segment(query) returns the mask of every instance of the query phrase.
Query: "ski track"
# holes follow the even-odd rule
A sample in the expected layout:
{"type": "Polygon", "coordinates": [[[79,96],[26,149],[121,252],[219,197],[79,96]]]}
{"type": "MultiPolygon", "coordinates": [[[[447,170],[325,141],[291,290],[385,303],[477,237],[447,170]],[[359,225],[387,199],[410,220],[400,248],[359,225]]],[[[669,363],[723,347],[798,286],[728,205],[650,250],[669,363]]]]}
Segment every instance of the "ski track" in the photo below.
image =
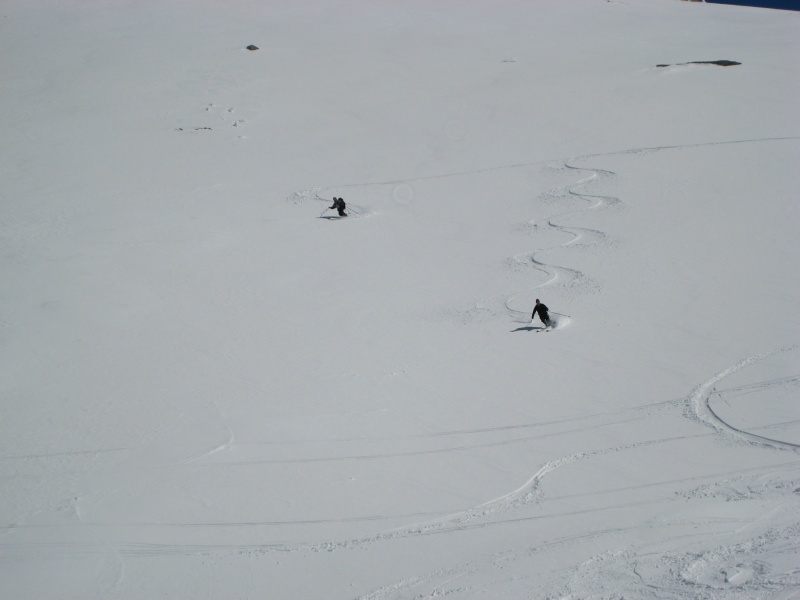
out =
{"type": "MultiPolygon", "coordinates": [[[[18,560],[37,547],[55,555],[71,556],[104,555],[104,562],[91,589],[96,597],[112,596],[125,574],[125,558],[176,555],[262,554],[276,552],[333,552],[415,536],[448,534],[455,531],[496,526],[518,521],[557,518],[574,514],[620,509],[642,503],[678,501],[659,499],[545,514],[540,510],[547,498],[545,484],[549,475],[570,465],[604,456],[711,434],[729,442],[749,445],[755,449],[799,453],[800,445],[763,436],[731,426],[718,416],[709,404],[710,397],[723,393],[715,388],[724,378],[768,357],[798,349],[797,345],[746,358],[695,387],[685,399],[663,401],[623,410],[534,423],[428,433],[395,438],[443,438],[492,434],[586,420],[590,425],[540,435],[417,451],[219,463],[202,463],[236,446],[234,434],[217,404],[216,409],[227,430],[226,440],[207,451],[177,462],[183,468],[220,467],[247,464],[389,459],[520,443],[553,436],[560,436],[650,418],[654,410],[668,410],[682,403],[684,416],[712,431],[704,433],[647,440],[576,452],[546,461],[516,489],[467,509],[451,513],[414,513],[402,515],[370,515],[353,518],[227,523],[90,523],[83,518],[76,498],[75,513],[79,526],[89,531],[96,543],[30,543],[16,547],[0,546],[0,560],[18,560]],[[303,543],[281,542],[262,544],[205,544],[110,542],[101,534],[106,527],[204,528],[219,527],[298,526],[435,517],[359,538],[303,543]],[[645,415],[597,424],[592,420],[642,410],[645,415]]],[[[647,551],[647,545],[608,552],[558,574],[562,578],[571,575],[562,591],[566,598],[598,593],[599,570],[614,572],[615,590],[601,590],[612,594],[621,591],[641,597],[658,598],[689,595],[708,599],[737,586],[735,598],[800,584],[796,573],[774,578],[758,560],[752,565],[734,560],[738,555],[780,551],[781,544],[793,544],[800,535],[800,522],[792,526],[784,529],[767,529],[753,536],[742,536],[733,543],[682,554],[647,551]],[[661,573],[649,584],[642,573],[646,566],[661,573]]],[[[587,206],[547,218],[545,227],[570,237],[564,244],[515,254],[507,261],[510,268],[528,268],[547,275],[548,279],[531,289],[559,285],[574,293],[595,293],[601,285],[581,271],[545,262],[542,257],[558,249],[607,243],[609,237],[600,230],[562,225],[559,221],[566,217],[619,204],[619,197],[588,194],[585,187],[615,177],[613,172],[574,164],[599,157],[708,146],[796,140],[800,137],[781,137],[640,148],[582,156],[562,162],[565,169],[589,174],[565,188],[568,195],[586,201],[587,206]]],[[[388,584],[358,598],[368,600],[408,597],[412,590],[428,587],[418,598],[474,591],[468,582],[460,583],[475,573],[502,570],[505,566],[550,550],[641,528],[636,524],[629,528],[611,528],[549,540],[531,548],[514,549],[388,584]]],[[[298,205],[310,200],[329,202],[319,195],[344,188],[394,185],[550,164],[553,159],[405,179],[310,188],[292,193],[286,201],[298,205]]],[[[661,482],[621,489],[637,489],[693,480],[713,480],[687,493],[689,499],[727,485],[751,472],[763,474],[770,466],[661,482]]],[[[108,448],[104,449],[0,457],[0,461],[45,461],[66,457],[94,459],[99,454],[132,451],[137,448],[108,448]]],[[[728,392],[782,384],[799,378],[789,377],[724,390],[728,392]]],[[[321,441],[330,443],[381,442],[391,439],[348,438],[321,441]]],[[[789,461],[770,468],[781,473],[798,468],[800,461],[789,461]]],[[[355,218],[374,214],[364,206],[347,205],[355,218]]],[[[519,293],[505,298],[506,310],[513,315],[528,314],[510,306],[519,293]]],[[[15,529],[59,526],[10,524],[0,529],[7,532],[15,529]]],[[[512,580],[501,578],[488,586],[506,586],[512,580]]],[[[686,535],[687,539],[705,538],[704,533],[686,535]]],[[[276,444],[305,444],[310,439],[276,444]]],[[[539,229],[534,220],[525,227],[539,229]]]]}
{"type": "MultiPolygon", "coordinates": [[[[124,576],[126,559],[171,556],[216,556],[242,554],[255,557],[273,553],[324,552],[343,551],[409,537],[448,534],[543,519],[553,519],[609,511],[624,511],[627,507],[689,500],[728,493],[740,479],[746,485],[748,476],[785,475],[800,468],[800,460],[760,467],[646,484],[625,489],[666,486],[694,480],[712,482],[670,497],[643,500],[568,510],[542,511],[546,501],[557,502],[561,497],[546,497],[545,479],[559,469],[602,456],[709,435],[745,443],[754,448],[798,452],[797,446],[736,429],[719,420],[708,407],[708,398],[715,394],[764,390],[798,381],[797,375],[717,390],[716,386],[727,377],[763,359],[798,349],[794,346],[746,358],[695,387],[683,401],[670,400],[619,411],[551,421],[560,423],[643,410],[646,419],[657,412],[683,406],[684,416],[713,431],[642,441],[573,453],[544,462],[519,488],[473,507],[450,514],[421,513],[330,519],[229,523],[88,523],[75,510],[81,524],[97,540],[97,544],[46,544],[43,549],[49,554],[76,556],[105,556],[94,586],[95,597],[111,594],[124,576]],[[101,534],[108,528],[152,527],[196,530],[214,527],[253,527],[279,525],[312,526],[327,523],[361,522],[413,517],[435,517],[428,520],[358,538],[302,543],[285,542],[250,544],[199,544],[124,542],[111,543],[101,534]]],[[[730,527],[739,522],[722,519],[711,547],[682,553],[660,551],[653,542],[634,547],[611,550],[552,575],[546,584],[524,576],[506,577],[502,571],[551,550],[577,545],[592,539],[608,539],[611,545],[616,535],[643,527],[640,523],[627,528],[609,528],[542,542],[534,547],[512,549],[401,580],[359,596],[362,600],[436,596],[476,591],[468,579],[474,574],[482,581],[480,590],[498,588],[499,595],[509,586],[524,585],[526,589],[552,590],[560,586],[564,597],[581,597],[585,594],[610,593],[620,590],[641,598],[685,597],[718,598],[720,593],[731,592],[730,598],[747,598],[756,593],[781,590],[799,583],[795,573],[771,573],[762,558],[791,547],[800,531],[800,522],[784,529],[768,529],[749,536],[730,533],[730,527]],[[716,543],[719,537],[732,538],[730,543],[716,543]],[[484,582],[487,572],[498,579],[484,582]]],[[[522,427],[539,427],[547,422],[503,427],[443,432],[408,437],[443,437],[501,432],[522,427]]],[[[0,559],[12,560],[40,545],[30,544],[11,553],[10,548],[0,548],[0,559]]],[[[684,536],[696,546],[706,540],[706,533],[695,533],[684,536]]],[[[673,541],[680,538],[670,534],[671,523],[646,526],[650,529],[663,526],[667,538],[673,541]]],[[[785,492],[792,493],[800,479],[784,484],[785,492]]],[[[617,420],[587,428],[627,422],[617,420]]],[[[749,494],[760,493],[748,485],[749,494]]],[[[621,490],[617,489],[598,493],[612,494],[621,490]]],[[[513,443],[517,440],[505,440],[497,443],[513,443]]],[[[18,525],[5,529],[26,528],[18,525]]]]}
{"type": "MultiPolygon", "coordinates": [[[[624,409],[531,423],[507,425],[489,428],[445,431],[399,436],[375,438],[340,438],[240,444],[228,443],[194,457],[182,460],[180,464],[189,464],[198,468],[222,468],[245,465],[325,462],[363,460],[378,460],[462,451],[473,449],[508,445],[573,434],[626,423],[649,418],[653,410],[662,410],[685,402],[685,399],[672,399],[624,409]],[[592,421],[638,412],[644,412],[643,416],[631,416],[621,419],[591,423],[585,426],[536,435],[510,438],[494,441],[456,445],[450,445],[439,448],[394,452],[359,454],[313,456],[301,458],[268,459],[247,461],[229,461],[204,463],[200,461],[228,447],[295,445],[304,445],[312,442],[319,443],[375,444],[395,440],[428,439],[481,435],[507,432],[523,429],[533,429],[582,421],[592,421]]],[[[788,377],[775,380],[742,386],[721,391],[727,393],[761,387],[764,388],[788,382],[798,381],[798,377],[788,377]]]]}
{"type": "MultiPolygon", "coordinates": [[[[507,259],[507,266],[510,270],[529,269],[545,274],[549,279],[529,289],[525,295],[537,289],[558,285],[569,294],[581,295],[599,293],[602,288],[601,284],[583,272],[543,261],[538,256],[550,253],[560,248],[583,246],[588,247],[600,243],[608,243],[607,233],[597,230],[557,224],[558,219],[584,212],[620,204],[622,200],[613,196],[594,195],[579,190],[594,181],[613,178],[616,174],[607,170],[578,166],[572,163],[610,156],[647,154],[666,150],[798,140],[798,136],[770,137],[688,144],[641,147],[601,153],[581,155],[571,159],[553,159],[525,162],[440,174],[367,182],[342,184],[308,188],[290,193],[285,200],[289,203],[299,205],[309,200],[326,201],[319,194],[336,194],[338,190],[404,185],[414,182],[443,179],[486,173],[562,163],[565,170],[588,171],[589,175],[566,187],[567,195],[587,201],[589,205],[583,209],[571,210],[549,218],[545,224],[547,228],[568,235],[570,239],[559,245],[519,253],[507,259]],[[588,243],[580,245],[576,242],[586,237],[591,238],[588,243]]],[[[514,293],[505,297],[504,304],[507,312],[515,322],[529,322],[520,320],[528,313],[514,308],[510,305],[521,293],[514,293]]],[[[460,321],[465,324],[477,321],[472,309],[465,310],[453,309],[456,315],[461,315],[460,321]]],[[[367,216],[373,213],[364,207],[357,207],[359,216],[367,216]]],[[[534,220],[526,223],[522,229],[539,229],[534,220]]],[[[556,323],[556,328],[565,326],[570,322],[568,317],[556,323]]],[[[542,195],[553,194],[555,198],[561,197],[556,188],[542,195]]],[[[480,301],[476,306],[480,310],[484,303],[480,301]]]]}
{"type": "MultiPolygon", "coordinates": [[[[315,525],[329,523],[359,522],[435,515],[433,519],[359,538],[323,542],[238,545],[207,544],[203,545],[124,543],[113,549],[117,556],[136,556],[186,554],[217,554],[235,551],[246,551],[258,554],[267,552],[332,551],[348,549],[391,540],[416,536],[445,534],[468,529],[478,529],[510,523],[540,519],[549,519],[609,510],[619,510],[632,505],[665,502],[660,499],[546,514],[520,514],[520,510],[540,506],[547,500],[543,486],[547,476],[557,470],[579,462],[606,455],[630,451],[649,446],[678,442],[682,440],[716,434],[739,437],[743,435],[739,430],[730,431],[724,427],[714,427],[714,432],[654,439],[574,453],[547,461],[524,483],[512,491],[468,509],[442,516],[434,513],[418,513],[407,515],[377,515],[339,519],[330,519],[229,523],[130,523],[124,524],[82,523],[90,528],[153,526],[157,527],[194,528],[219,527],[247,527],[277,525],[315,525]]],[[[722,371],[691,391],[685,402],[690,406],[702,405],[714,386],[724,378],[759,360],[790,349],[786,349],[750,358],[722,371]]],[[[783,472],[800,467],[800,460],[767,467],[704,475],[677,481],[704,480],[718,480],[711,485],[718,485],[749,472],[761,474],[771,469],[783,472]]],[[[757,388],[766,389],[770,386],[796,381],[796,376],[730,388],[726,392],[757,388]]],[[[99,553],[101,549],[81,544],[64,544],[64,551],[83,553],[99,553]]],[[[758,447],[768,446],[772,449],[788,449],[796,454],[798,448],[791,444],[783,446],[765,442],[756,435],[758,447]]],[[[631,487],[635,489],[675,484],[676,479],[631,487]]],[[[662,405],[675,406],[674,400],[628,410],[640,410],[662,405]]],[[[691,491],[674,499],[696,497],[691,491]]],[[[103,541],[100,546],[108,552],[109,546],[103,541]]],[[[14,529],[27,527],[16,525],[5,529],[14,529]]],[[[750,444],[752,434],[748,433],[746,439],[750,444]]],[[[607,490],[603,493],[612,493],[620,490],[607,490]]],[[[700,418],[687,415],[695,420],[700,418]]],[[[50,545],[51,551],[57,547],[50,545]]]]}
{"type": "Polygon", "coordinates": [[[90,588],[90,597],[100,600],[111,597],[113,592],[124,578],[125,572],[125,564],[121,552],[99,534],[98,529],[87,524],[81,516],[78,505],[79,499],[76,503],[76,516],[85,530],[96,540],[98,545],[105,550],[103,564],[90,588]]]}
{"type": "MultiPolygon", "coordinates": [[[[585,191],[589,184],[613,178],[614,172],[574,164],[603,156],[656,152],[664,150],[715,145],[763,142],[797,138],[767,138],[763,139],[631,149],[619,152],[581,156],[563,163],[565,169],[589,173],[585,177],[566,187],[567,194],[589,203],[585,208],[561,213],[547,219],[545,226],[570,238],[558,246],[519,253],[507,260],[511,270],[527,268],[547,275],[547,280],[531,289],[560,285],[571,292],[588,293],[600,291],[600,285],[586,274],[574,269],[545,262],[543,256],[557,249],[580,245],[589,246],[608,241],[606,234],[600,230],[565,226],[560,221],[569,216],[618,204],[621,200],[613,196],[589,194],[585,191]]],[[[540,503],[544,494],[542,483],[548,474],[574,463],[606,454],[634,450],[644,446],[664,443],[682,438],[664,438],[567,455],[547,462],[519,488],[467,510],[428,522],[410,526],[362,539],[345,542],[346,547],[401,537],[449,532],[495,514],[508,514],[527,505],[540,503]]],[[[695,388],[685,400],[684,416],[709,427],[726,440],[746,443],[756,447],[797,452],[800,446],[748,432],[728,424],[715,413],[709,403],[709,398],[716,393],[715,386],[726,377],[753,363],[778,353],[794,350],[796,346],[748,358],[718,373],[695,388]]],[[[378,589],[360,598],[371,599],[405,596],[412,589],[435,580],[440,582],[429,592],[430,597],[466,590],[445,590],[445,584],[487,566],[485,560],[477,564],[470,563],[451,569],[440,569],[423,576],[409,578],[378,589]]],[[[639,593],[645,590],[661,598],[661,591],[694,593],[705,588],[699,578],[692,578],[684,559],[671,557],[672,562],[681,566],[678,585],[673,580],[656,585],[648,584],[637,568],[638,560],[635,554],[630,554],[623,562],[636,579],[628,592],[639,593]]],[[[597,558],[582,565],[568,587],[581,589],[578,578],[591,569],[591,563],[601,561],[597,558]]],[[[528,314],[511,306],[519,293],[505,298],[506,311],[517,319],[528,314]]],[[[747,582],[755,571],[739,572],[725,582],[747,582]]],[[[704,552],[711,557],[732,554],[730,546],[704,552]]],[[[524,226],[529,230],[539,230],[536,221],[530,221],[524,226]]],[[[764,588],[765,573],[761,573],[756,588],[764,588]]],[[[744,543],[755,545],[762,543],[757,537],[744,543]]],[[[550,195],[557,199],[562,195],[555,189],[550,195]]],[[[524,165],[512,165],[504,168],[515,168],[524,165]]],[[[456,176],[451,174],[438,177],[456,176]]]]}
{"type": "MultiPolygon", "coordinates": [[[[557,285],[565,289],[568,294],[581,294],[598,293],[603,287],[590,276],[582,271],[546,262],[538,257],[564,248],[575,247],[587,248],[602,243],[607,243],[607,234],[599,230],[559,224],[559,220],[585,212],[603,208],[621,203],[619,199],[612,196],[594,195],[581,191],[593,182],[615,177],[615,173],[606,170],[576,166],[565,160],[562,168],[573,171],[588,171],[590,174],[565,188],[556,188],[543,194],[557,199],[565,196],[559,191],[565,189],[567,194],[586,202],[588,206],[563,212],[548,218],[545,222],[545,228],[569,236],[568,240],[558,245],[522,252],[506,260],[510,270],[531,269],[545,274],[548,279],[530,289],[525,295],[529,296],[534,290],[557,285]],[[581,244],[577,243],[585,238],[589,239],[581,244]]],[[[505,298],[505,306],[511,318],[517,322],[528,313],[510,306],[522,293],[516,293],[505,298]]],[[[535,220],[527,222],[522,229],[538,231],[539,227],[535,220]]],[[[568,323],[569,318],[563,319],[556,318],[556,328],[562,327],[568,323]]],[[[589,157],[576,157],[572,162],[583,161],[589,157]]]]}
{"type": "Polygon", "coordinates": [[[227,418],[220,407],[218,402],[214,400],[212,402],[216,412],[220,420],[224,425],[227,430],[227,439],[222,443],[215,446],[209,450],[200,453],[194,456],[186,458],[180,461],[179,464],[188,464],[197,462],[212,455],[230,448],[234,443],[235,438],[234,433],[229,423],[227,418]]]}
{"type": "MultiPolygon", "coordinates": [[[[597,430],[598,428],[612,426],[641,420],[645,417],[636,417],[626,419],[545,434],[496,441],[445,447],[426,450],[417,450],[389,453],[358,454],[339,456],[318,456],[302,458],[269,459],[246,461],[230,461],[215,463],[195,464],[199,468],[226,468],[234,466],[261,464],[283,464],[363,460],[376,460],[455,452],[474,449],[509,445],[588,431],[597,430]]],[[[211,454],[207,453],[203,456],[211,454]]]]}
{"type": "MultiPolygon", "coordinates": [[[[290,193],[285,200],[291,204],[302,204],[308,200],[319,197],[319,193],[336,193],[339,189],[374,187],[404,184],[412,182],[442,179],[515,169],[546,165],[565,160],[561,158],[551,158],[549,159],[494,166],[455,172],[368,182],[354,183],[345,183],[320,187],[310,187],[290,193]]],[[[636,148],[584,155],[580,157],[585,159],[630,154],[641,154],[674,149],[697,148],[721,145],[729,145],[783,141],[800,140],[800,136],[771,137],[674,145],[666,145],[636,148]]]]}
{"type": "MultiPolygon", "coordinates": [[[[783,544],[793,548],[800,533],[800,522],[796,521],[788,528],[771,528],[760,534],[697,552],[678,553],[642,552],[645,548],[611,551],[582,563],[561,592],[562,597],[582,597],[582,593],[596,595],[598,582],[609,581],[593,566],[598,563],[606,573],[610,566],[621,573],[611,578],[613,587],[603,588],[602,594],[619,594],[623,587],[628,594],[649,598],[678,597],[717,598],[720,592],[732,592],[731,598],[750,598],[754,593],[773,592],[800,585],[798,571],[772,575],[763,561],[750,558],[753,553],[781,552],[783,544]],[[659,574],[656,586],[648,583],[637,570],[637,565],[648,562],[667,574],[659,574]],[[713,580],[724,573],[724,581],[713,580]],[[744,564],[750,559],[752,566],[744,564]]],[[[469,510],[420,527],[397,530],[397,534],[447,532],[462,528],[471,520],[489,515],[497,510],[505,514],[525,503],[541,503],[543,479],[551,472],[576,462],[615,452],[620,452],[695,436],[684,436],[642,442],[569,455],[547,462],[520,488],[469,510]]],[[[711,428],[723,438],[742,441],[754,447],[798,452],[798,445],[762,437],[733,427],[718,418],[707,405],[717,383],[741,369],[771,356],[797,349],[793,346],[747,358],[718,373],[693,389],[686,399],[685,416],[711,428]]],[[[397,582],[360,596],[358,600],[373,600],[406,596],[406,592],[435,581],[497,569],[497,555],[397,582]]],[[[800,460],[767,468],[762,467],[701,477],[711,479],[726,475],[742,476],[747,471],[762,475],[771,469],[782,473],[800,467],[800,460]]],[[[559,540],[558,544],[571,543],[589,536],[608,536],[620,530],[611,530],[559,540]]],[[[525,551],[512,551],[503,556],[507,560],[518,560],[543,546],[525,551]]],[[[740,386],[729,391],[769,387],[770,381],[740,386]]],[[[575,512],[570,514],[624,508],[637,503],[575,512]]],[[[441,581],[428,596],[419,595],[414,597],[433,597],[443,593],[441,581]]],[[[796,381],[797,377],[784,377],[770,382],[778,385],[796,381]]],[[[556,516],[534,515],[510,520],[526,520],[556,516]]],[[[796,491],[798,480],[784,486],[788,492],[796,491]]],[[[483,528],[506,520],[476,525],[483,528]]],[[[711,485],[723,485],[732,480],[723,480],[711,485]]],[[[691,499],[697,496],[690,491],[684,497],[691,499]]]]}
{"type": "MultiPolygon", "coordinates": [[[[773,449],[800,451],[800,445],[757,435],[732,426],[719,417],[712,409],[709,402],[711,395],[716,393],[714,386],[725,377],[738,371],[747,366],[775,355],[796,350],[800,346],[796,345],[753,356],[743,360],[731,367],[722,371],[694,389],[687,399],[684,415],[698,421],[724,435],[727,439],[773,449]]],[[[792,378],[784,378],[781,382],[795,380],[792,378]]]]}
{"type": "MultiPolygon", "coordinates": [[[[506,597],[510,585],[526,597],[559,598],[574,600],[581,598],[715,598],[720,598],[717,592],[727,593],[724,598],[752,598],[754,593],[785,588],[795,583],[790,574],[779,581],[762,581],[769,576],[764,567],[751,569],[732,559],[739,553],[764,548],[771,544],[776,552],[782,551],[779,544],[791,541],[799,528],[792,528],[787,532],[772,530],[733,546],[721,546],[705,552],[681,554],[648,551],[654,544],[642,544],[637,552],[630,548],[608,551],[589,559],[574,567],[563,568],[548,576],[530,575],[504,575],[505,571],[524,561],[534,563],[542,552],[636,531],[637,527],[603,529],[588,533],[559,538],[533,547],[503,552],[488,558],[465,562],[386,585],[360,596],[356,600],[380,600],[394,598],[433,598],[452,594],[481,593],[496,597],[506,597]],[[717,585],[711,592],[690,578],[698,566],[707,567],[703,570],[719,577],[713,570],[718,569],[725,575],[727,585],[717,585]],[[654,583],[650,583],[637,571],[643,563],[651,563],[668,573],[654,583]],[[762,579],[748,583],[747,573],[757,573],[762,579]],[[480,579],[479,585],[470,585],[468,578],[476,574],[480,579]],[[567,580],[567,585],[551,585],[559,580],[567,580]],[[453,581],[459,581],[459,587],[449,586],[453,581]],[[554,588],[562,588],[555,594],[551,593],[554,588]],[[487,572],[492,579],[487,582],[487,572]]],[[[671,523],[659,527],[670,540],[691,544],[706,537],[704,533],[696,533],[670,536],[671,523]]]]}

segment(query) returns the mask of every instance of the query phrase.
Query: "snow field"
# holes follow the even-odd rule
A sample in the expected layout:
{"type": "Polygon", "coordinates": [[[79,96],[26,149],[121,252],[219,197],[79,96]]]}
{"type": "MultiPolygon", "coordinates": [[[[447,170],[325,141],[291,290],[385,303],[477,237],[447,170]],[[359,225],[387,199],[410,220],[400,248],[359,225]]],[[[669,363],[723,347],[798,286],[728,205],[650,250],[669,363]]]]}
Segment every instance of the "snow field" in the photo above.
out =
{"type": "Polygon", "coordinates": [[[48,1],[3,3],[0,66],[4,74],[0,262],[6,286],[0,298],[0,384],[3,412],[0,440],[0,591],[13,598],[382,598],[789,598],[798,591],[798,363],[797,192],[800,145],[795,109],[800,85],[787,66],[798,51],[794,14],[658,0],[623,3],[580,0],[557,5],[465,2],[456,7],[425,4],[167,3],[81,7],[48,1]],[[537,296],[550,307],[558,326],[545,334],[529,315],[537,296]],[[658,69],[655,64],[735,58],[741,66],[691,65],[658,69]],[[330,221],[331,197],[345,197],[352,216],[330,221]]]}

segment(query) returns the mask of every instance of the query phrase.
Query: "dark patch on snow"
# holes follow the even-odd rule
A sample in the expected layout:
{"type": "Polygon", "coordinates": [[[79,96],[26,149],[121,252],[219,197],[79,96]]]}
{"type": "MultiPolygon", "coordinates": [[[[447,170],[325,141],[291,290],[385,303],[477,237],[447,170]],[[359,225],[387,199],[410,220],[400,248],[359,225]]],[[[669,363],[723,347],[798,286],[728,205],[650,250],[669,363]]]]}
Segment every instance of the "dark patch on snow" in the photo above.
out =
{"type": "Polygon", "coordinates": [[[708,64],[726,67],[731,66],[741,65],[742,63],[734,61],[726,60],[717,60],[713,61],[693,61],[685,63],[679,63],[675,65],[665,64],[661,64],[655,65],[660,68],[674,66],[680,66],[692,64],[708,64]]]}
{"type": "Polygon", "coordinates": [[[246,47],[247,50],[254,51],[259,50],[259,47],[256,46],[251,44],[246,47]]]}

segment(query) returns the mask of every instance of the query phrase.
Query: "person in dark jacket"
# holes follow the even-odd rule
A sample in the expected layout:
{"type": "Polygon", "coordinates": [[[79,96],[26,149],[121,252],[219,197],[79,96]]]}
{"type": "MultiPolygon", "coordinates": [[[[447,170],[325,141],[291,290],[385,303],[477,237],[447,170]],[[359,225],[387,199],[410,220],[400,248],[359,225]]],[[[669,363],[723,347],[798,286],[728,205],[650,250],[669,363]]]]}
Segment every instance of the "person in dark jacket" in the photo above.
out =
{"type": "Polygon", "coordinates": [[[547,327],[551,326],[552,322],[549,316],[547,306],[542,303],[541,304],[539,299],[536,299],[535,304],[532,315],[531,320],[532,322],[535,317],[538,314],[543,324],[547,327]]]}
{"type": "Polygon", "coordinates": [[[339,198],[333,197],[333,205],[328,209],[337,209],[340,217],[344,217],[348,215],[345,212],[346,204],[343,198],[339,198]]]}

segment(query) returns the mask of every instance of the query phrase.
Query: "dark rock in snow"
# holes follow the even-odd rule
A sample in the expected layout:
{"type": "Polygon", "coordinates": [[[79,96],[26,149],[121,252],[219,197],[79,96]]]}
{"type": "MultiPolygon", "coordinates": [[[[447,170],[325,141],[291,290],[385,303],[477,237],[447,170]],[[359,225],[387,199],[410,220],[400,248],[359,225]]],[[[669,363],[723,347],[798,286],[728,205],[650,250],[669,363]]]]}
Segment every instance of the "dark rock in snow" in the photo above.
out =
{"type": "Polygon", "coordinates": [[[692,64],[710,64],[714,65],[723,66],[723,67],[740,65],[743,64],[735,61],[725,60],[717,60],[713,61],[693,61],[685,63],[679,63],[675,65],[665,64],[661,64],[655,65],[660,68],[674,66],[682,66],[692,64]]]}
{"type": "Polygon", "coordinates": [[[258,47],[254,45],[250,45],[245,48],[251,51],[254,51],[259,50],[259,47],[258,47]]]}

